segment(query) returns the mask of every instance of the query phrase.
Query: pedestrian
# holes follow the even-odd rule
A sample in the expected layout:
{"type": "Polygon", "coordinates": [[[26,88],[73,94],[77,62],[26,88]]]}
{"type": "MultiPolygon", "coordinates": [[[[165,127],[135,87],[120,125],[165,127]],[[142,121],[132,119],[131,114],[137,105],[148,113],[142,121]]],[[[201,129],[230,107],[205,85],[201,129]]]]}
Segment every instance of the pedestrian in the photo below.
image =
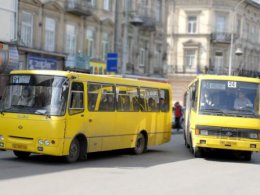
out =
{"type": "Polygon", "coordinates": [[[180,123],[182,122],[180,121],[182,116],[182,108],[179,102],[176,102],[174,105],[175,122],[175,127],[177,130],[178,131],[182,128],[180,123]]]}

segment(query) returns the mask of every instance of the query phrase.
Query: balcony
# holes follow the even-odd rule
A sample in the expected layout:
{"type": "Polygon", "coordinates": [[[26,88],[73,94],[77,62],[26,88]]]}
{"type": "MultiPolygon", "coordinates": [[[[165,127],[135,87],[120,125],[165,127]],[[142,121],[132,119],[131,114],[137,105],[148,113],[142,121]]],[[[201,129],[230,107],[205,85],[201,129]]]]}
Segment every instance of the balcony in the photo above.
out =
{"type": "Polygon", "coordinates": [[[138,7],[137,5],[137,9],[132,16],[130,20],[130,24],[131,23],[134,25],[138,25],[138,27],[144,30],[153,31],[157,30],[156,29],[156,25],[155,14],[153,9],[143,5],[139,5],[138,7]]]}
{"type": "Polygon", "coordinates": [[[92,14],[93,8],[94,6],[86,0],[67,0],[65,3],[65,8],[66,12],[74,14],[80,16],[91,16],[92,14]]]}
{"type": "Polygon", "coordinates": [[[230,44],[231,42],[231,33],[219,32],[215,32],[211,34],[211,41],[214,43],[221,43],[230,44]]]}

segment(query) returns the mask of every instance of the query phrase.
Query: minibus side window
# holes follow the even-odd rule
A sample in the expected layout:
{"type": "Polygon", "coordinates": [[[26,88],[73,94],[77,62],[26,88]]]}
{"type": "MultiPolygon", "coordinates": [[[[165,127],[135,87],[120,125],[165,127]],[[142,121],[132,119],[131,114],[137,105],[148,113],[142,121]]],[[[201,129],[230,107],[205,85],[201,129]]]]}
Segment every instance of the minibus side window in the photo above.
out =
{"type": "Polygon", "coordinates": [[[76,83],[72,83],[71,93],[70,97],[70,101],[69,114],[71,114],[71,115],[80,113],[84,111],[84,88],[83,83],[78,83],[74,82],[76,83]]]}

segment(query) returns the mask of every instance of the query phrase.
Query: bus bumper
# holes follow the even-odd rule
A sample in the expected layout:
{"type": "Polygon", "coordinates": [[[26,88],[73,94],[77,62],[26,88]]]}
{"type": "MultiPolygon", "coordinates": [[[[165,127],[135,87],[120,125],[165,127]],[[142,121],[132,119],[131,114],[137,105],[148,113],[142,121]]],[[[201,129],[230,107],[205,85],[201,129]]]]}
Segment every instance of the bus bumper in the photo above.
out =
{"type": "Polygon", "coordinates": [[[37,144],[33,142],[27,141],[14,141],[10,140],[4,141],[0,141],[0,150],[11,150],[28,152],[40,154],[50,155],[57,156],[62,156],[63,154],[63,139],[52,139],[53,142],[49,142],[51,143],[48,145],[44,144],[44,143],[41,145],[37,143],[37,144]]]}
{"type": "Polygon", "coordinates": [[[251,151],[255,151],[256,152],[260,151],[260,141],[256,140],[241,140],[229,139],[213,138],[196,136],[193,141],[194,141],[193,145],[194,147],[205,148],[225,149],[230,150],[251,151]]]}

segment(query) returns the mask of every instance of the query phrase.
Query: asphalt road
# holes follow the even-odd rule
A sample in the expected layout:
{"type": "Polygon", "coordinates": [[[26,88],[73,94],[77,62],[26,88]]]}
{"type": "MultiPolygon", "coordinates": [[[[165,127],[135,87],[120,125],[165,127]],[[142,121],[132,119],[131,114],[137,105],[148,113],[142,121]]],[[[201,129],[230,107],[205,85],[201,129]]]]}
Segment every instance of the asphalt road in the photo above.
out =
{"type": "Polygon", "coordinates": [[[131,155],[125,151],[118,151],[94,154],[90,155],[88,161],[71,164],[66,164],[59,158],[38,155],[34,155],[26,160],[18,160],[10,151],[0,152],[0,194],[21,195],[37,195],[42,194],[46,195],[87,194],[111,194],[115,195],[140,194],[158,195],[167,194],[222,194],[226,194],[230,195],[235,194],[260,194],[260,153],[254,153],[250,162],[246,162],[238,159],[227,152],[216,153],[212,153],[201,159],[195,159],[184,146],[182,135],[174,132],[172,138],[171,142],[158,147],[149,148],[148,152],[140,156],[131,155]]]}

